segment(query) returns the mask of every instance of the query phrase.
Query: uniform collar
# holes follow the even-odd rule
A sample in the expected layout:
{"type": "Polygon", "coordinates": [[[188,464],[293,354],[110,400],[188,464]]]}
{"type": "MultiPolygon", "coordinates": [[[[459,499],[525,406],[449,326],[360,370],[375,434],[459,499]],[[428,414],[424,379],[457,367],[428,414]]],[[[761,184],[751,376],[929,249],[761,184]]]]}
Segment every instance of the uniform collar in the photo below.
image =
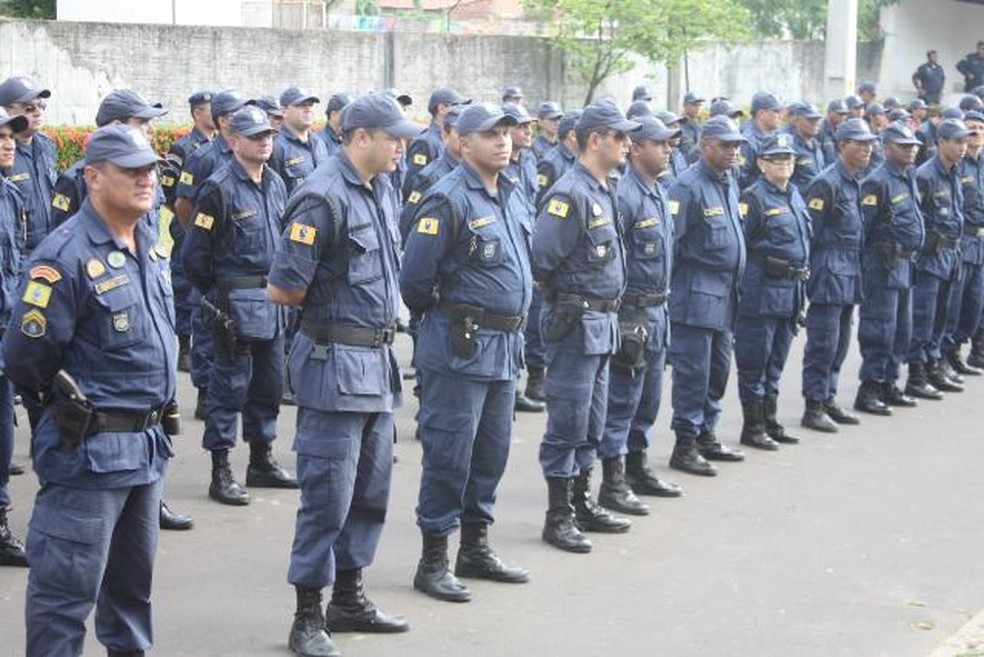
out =
{"type": "Polygon", "coordinates": [[[859,176],[863,173],[858,171],[858,174],[851,174],[843,163],[839,156],[835,165],[837,171],[841,177],[845,179],[850,180],[856,183],[859,182],[859,176]]]}
{"type": "Polygon", "coordinates": [[[956,175],[956,165],[949,172],[944,165],[938,153],[932,158],[933,166],[941,177],[948,179],[956,175]]]}
{"type": "Polygon", "coordinates": [[[190,134],[192,140],[197,143],[207,143],[211,141],[206,135],[197,129],[197,127],[193,127],[190,134]]]}
{"type": "Polygon", "coordinates": [[[640,191],[646,195],[652,196],[656,196],[656,188],[659,183],[655,181],[653,185],[649,185],[643,177],[632,164],[630,164],[624,178],[628,183],[636,185],[640,191]]]}
{"type": "Polygon", "coordinates": [[[698,159],[698,166],[705,177],[709,178],[711,180],[720,184],[728,184],[730,181],[728,177],[728,172],[718,173],[710,167],[707,164],[703,158],[698,159]]]}
{"type": "Polygon", "coordinates": [[[322,133],[329,138],[333,142],[337,144],[341,144],[341,138],[334,130],[330,124],[326,124],[322,133]]]}
{"type": "Polygon", "coordinates": [[[288,129],[284,128],[278,132],[278,135],[295,144],[304,147],[308,147],[311,143],[312,134],[309,130],[307,141],[303,141],[298,136],[288,129]]]}
{"type": "MultiPolygon", "coordinates": [[[[248,184],[256,185],[245,169],[234,155],[229,161],[229,166],[232,173],[241,181],[248,184]]],[[[260,187],[264,187],[270,178],[270,167],[264,164],[262,171],[260,187]]]]}
{"type": "Polygon", "coordinates": [[[610,186],[603,186],[583,164],[579,160],[574,163],[574,170],[578,171],[581,176],[587,180],[592,191],[607,193],[613,188],[610,186]]]}
{"type": "MultiPolygon", "coordinates": [[[[85,199],[79,211],[81,223],[91,243],[98,245],[107,244],[111,242],[120,250],[127,250],[128,247],[111,232],[108,226],[95,210],[91,203],[89,197],[85,199]]],[[[145,251],[154,246],[154,241],[143,215],[137,222],[135,229],[138,250],[145,251]]]]}
{"type": "Polygon", "coordinates": [[[212,143],[214,143],[216,148],[218,148],[221,153],[226,153],[231,152],[231,148],[227,141],[221,133],[218,133],[212,143]]]}
{"type": "MultiPolygon", "coordinates": [[[[479,191],[489,197],[491,197],[478,173],[465,161],[461,160],[458,166],[461,170],[467,186],[473,190],[479,191]]],[[[497,186],[500,194],[504,192],[508,194],[514,186],[512,180],[506,175],[504,171],[501,171],[497,177],[497,186]]],[[[504,198],[500,198],[500,202],[504,202],[504,198]]]]}

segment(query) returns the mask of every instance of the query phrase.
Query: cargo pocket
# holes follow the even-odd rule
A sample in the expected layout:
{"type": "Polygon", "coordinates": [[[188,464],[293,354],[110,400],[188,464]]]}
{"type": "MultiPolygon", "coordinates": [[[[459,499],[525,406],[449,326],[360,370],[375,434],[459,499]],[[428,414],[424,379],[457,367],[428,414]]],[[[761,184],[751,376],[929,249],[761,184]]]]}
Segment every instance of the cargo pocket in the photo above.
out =
{"type": "Polygon", "coordinates": [[[366,223],[355,226],[350,226],[348,240],[348,269],[347,273],[348,281],[351,285],[362,285],[383,278],[383,273],[379,240],[372,223],[366,223]]]}
{"type": "Polygon", "coordinates": [[[93,596],[97,593],[102,575],[98,544],[103,540],[103,519],[95,517],[83,517],[72,515],[72,511],[60,508],[45,506],[35,509],[30,522],[30,536],[28,553],[33,574],[46,590],[68,593],[74,596],[93,596]]]}
{"type": "Polygon", "coordinates": [[[99,314],[98,325],[100,344],[105,351],[112,351],[129,347],[139,343],[146,339],[147,329],[144,315],[145,311],[134,287],[134,283],[130,282],[109,292],[95,296],[99,314]]]}
{"type": "Polygon", "coordinates": [[[381,351],[335,344],[334,349],[336,379],[339,392],[345,395],[365,395],[378,396],[389,392],[389,380],[383,364],[381,351]]]}

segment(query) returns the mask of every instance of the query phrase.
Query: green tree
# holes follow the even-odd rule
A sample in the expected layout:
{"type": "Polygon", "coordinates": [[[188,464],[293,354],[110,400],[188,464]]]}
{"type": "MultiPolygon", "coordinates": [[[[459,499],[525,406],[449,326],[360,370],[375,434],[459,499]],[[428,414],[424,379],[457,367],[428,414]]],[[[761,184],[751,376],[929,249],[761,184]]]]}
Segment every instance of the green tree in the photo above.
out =
{"type": "Polygon", "coordinates": [[[553,31],[551,41],[567,54],[574,68],[587,86],[585,104],[590,103],[599,85],[610,76],[632,68],[632,54],[639,55],[651,61],[673,65],[688,51],[704,41],[732,44],[746,39],[749,35],[749,12],[736,0],[522,0],[527,15],[550,23],[553,31]]]}
{"type": "MultiPolygon", "coordinates": [[[[740,0],[751,14],[753,30],[756,36],[768,38],[784,38],[789,37],[799,40],[823,40],[825,33],[828,4],[828,0],[740,0]]],[[[882,7],[895,4],[900,0],[859,0],[858,19],[858,38],[863,41],[875,40],[881,37],[879,16],[882,7]]]]}
{"type": "Polygon", "coordinates": [[[56,0],[0,0],[0,15],[23,18],[46,19],[56,19],[56,0]]]}

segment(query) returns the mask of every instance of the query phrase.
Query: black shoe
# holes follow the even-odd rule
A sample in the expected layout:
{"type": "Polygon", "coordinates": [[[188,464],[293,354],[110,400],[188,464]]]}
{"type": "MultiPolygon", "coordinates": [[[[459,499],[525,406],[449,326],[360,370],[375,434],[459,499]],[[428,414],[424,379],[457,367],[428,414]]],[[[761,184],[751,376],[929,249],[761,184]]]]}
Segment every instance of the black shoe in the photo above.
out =
{"type": "Polygon", "coordinates": [[[402,380],[415,380],[417,377],[416,369],[409,368],[402,371],[402,380]]]}
{"type": "Polygon", "coordinates": [[[763,402],[748,402],[743,404],[743,426],[740,437],[740,443],[758,449],[769,451],[778,451],[778,443],[771,438],[765,431],[763,402]]]}
{"type": "Polygon", "coordinates": [[[672,453],[669,462],[670,467],[683,472],[694,475],[712,477],[717,475],[717,470],[714,465],[708,462],[700,453],[692,440],[681,443],[679,439],[672,453]]]}
{"type": "Polygon", "coordinates": [[[527,382],[525,392],[525,396],[529,399],[542,402],[546,401],[544,388],[545,378],[545,368],[527,367],[527,382]]]}
{"type": "Polygon", "coordinates": [[[797,444],[801,441],[796,437],[787,433],[785,428],[777,419],[777,395],[771,394],[765,396],[763,400],[763,413],[766,433],[776,442],[782,444],[797,444]]]}
{"type": "Polygon", "coordinates": [[[297,608],[289,636],[288,645],[290,650],[302,657],[341,657],[341,651],[335,646],[327,629],[321,606],[322,600],[321,591],[317,589],[310,589],[297,586],[296,590],[297,600],[297,608]]]}
{"type": "Polygon", "coordinates": [[[409,629],[408,621],[402,616],[384,614],[365,595],[362,577],[362,569],[337,570],[331,599],[325,611],[326,626],[330,632],[398,633],[405,632],[409,629]]]}
{"type": "Polygon", "coordinates": [[[969,367],[973,367],[984,371],[984,352],[979,353],[973,350],[966,360],[966,363],[969,367]]]}
{"type": "Polygon", "coordinates": [[[873,381],[863,381],[858,390],[854,404],[855,410],[866,413],[882,416],[891,416],[893,413],[892,409],[881,399],[881,395],[883,388],[883,384],[873,381]]]}
{"type": "Polygon", "coordinates": [[[704,431],[697,439],[697,448],[702,456],[709,461],[736,462],[742,462],[745,458],[744,453],[740,450],[729,448],[719,441],[714,434],[704,431]]]}
{"type": "Polygon", "coordinates": [[[887,382],[883,385],[882,396],[883,401],[890,406],[897,407],[916,407],[917,403],[915,399],[906,394],[893,383],[887,382]]]}
{"type": "Polygon", "coordinates": [[[197,399],[194,414],[194,418],[198,420],[205,421],[207,414],[207,388],[197,388],[197,399]]]}
{"type": "Polygon", "coordinates": [[[626,480],[624,466],[621,457],[603,460],[603,479],[599,491],[598,504],[607,509],[630,515],[643,516],[648,515],[650,511],[649,506],[639,500],[626,480]]]}
{"type": "Polygon", "coordinates": [[[296,402],[294,394],[290,389],[285,386],[282,395],[280,403],[281,406],[296,406],[296,402]]]}
{"type": "Polygon", "coordinates": [[[518,390],[517,389],[515,396],[514,410],[517,412],[542,413],[546,407],[544,403],[530,399],[518,390]]]}
{"type": "Polygon", "coordinates": [[[400,333],[409,333],[409,324],[405,320],[401,318],[397,318],[396,323],[396,331],[400,333]]]}
{"type": "Polygon", "coordinates": [[[943,395],[936,387],[928,382],[926,366],[922,363],[916,363],[914,362],[909,364],[909,374],[905,388],[905,394],[911,397],[930,400],[939,400],[943,399],[943,395]]]}
{"type": "Polygon", "coordinates": [[[947,359],[950,367],[958,374],[966,376],[980,376],[984,374],[984,370],[978,368],[963,360],[959,351],[953,351],[948,355],[947,359]]]}
{"type": "Polygon", "coordinates": [[[25,468],[23,464],[17,461],[11,460],[8,470],[10,476],[17,476],[25,474],[25,468]]]}
{"type": "Polygon", "coordinates": [[[835,433],[839,432],[839,426],[828,414],[822,402],[810,401],[806,401],[806,408],[800,424],[804,427],[826,433],[835,433]]]}
{"type": "Polygon", "coordinates": [[[949,392],[953,393],[960,392],[964,390],[963,386],[947,377],[940,363],[928,363],[926,367],[926,381],[940,392],[949,392]]]}
{"type": "Polygon", "coordinates": [[[171,511],[165,501],[162,499],[160,505],[160,513],[159,522],[161,530],[174,530],[178,531],[185,530],[190,530],[194,524],[194,519],[188,515],[176,514],[171,511]]]}
{"type": "Polygon", "coordinates": [[[524,568],[506,565],[495,553],[489,545],[487,535],[488,526],[483,523],[463,523],[461,529],[461,542],[457,556],[454,574],[458,577],[488,580],[505,583],[525,583],[529,581],[529,572],[524,568]]]}
{"type": "Polygon", "coordinates": [[[234,480],[229,463],[227,450],[214,450],[212,454],[212,479],[209,489],[209,497],[223,504],[234,506],[247,506],[250,502],[250,495],[234,480]]]}
{"type": "Polygon", "coordinates": [[[856,425],[860,424],[860,418],[854,413],[847,409],[836,404],[835,400],[831,399],[824,402],[824,409],[829,417],[835,422],[840,425],[856,425]]]}
{"type": "Polygon", "coordinates": [[[141,650],[129,651],[116,651],[111,649],[107,649],[107,657],[145,657],[145,651],[141,650]]]}
{"type": "Polygon", "coordinates": [[[591,542],[577,527],[574,520],[574,510],[570,502],[571,488],[571,479],[564,477],[547,477],[548,491],[548,507],[542,537],[543,541],[562,550],[575,553],[589,553],[592,548],[591,542]]]}
{"type": "Polygon", "coordinates": [[[247,487],[254,487],[288,489],[298,489],[299,485],[296,479],[283,468],[279,464],[273,456],[271,447],[267,444],[252,442],[250,446],[250,461],[247,469],[246,482],[247,487]]]}
{"type": "Polygon", "coordinates": [[[965,380],[950,364],[948,360],[943,360],[936,363],[941,372],[947,379],[956,384],[962,386],[965,384],[965,380]]]}
{"type": "Polygon", "coordinates": [[[437,599],[450,602],[468,602],[470,598],[470,590],[453,575],[449,569],[447,554],[447,536],[424,532],[422,536],[423,544],[422,555],[414,579],[413,588],[437,599]]]}
{"type": "Polygon", "coordinates": [[[678,497],[682,495],[682,489],[676,484],[660,480],[647,465],[647,455],[645,451],[629,452],[625,458],[626,467],[625,472],[626,481],[636,495],[663,497],[678,497]]]}
{"type": "Polygon", "coordinates": [[[190,340],[189,336],[179,336],[179,346],[177,360],[177,370],[181,372],[191,372],[190,344],[190,340]]]}
{"type": "Polygon", "coordinates": [[[0,509],[0,566],[4,566],[21,567],[25,568],[29,567],[23,543],[11,532],[9,525],[7,514],[7,509],[0,509]]]}
{"type": "Polygon", "coordinates": [[[612,515],[597,505],[590,495],[590,483],[591,469],[586,469],[573,479],[571,490],[571,501],[574,508],[575,523],[582,532],[590,532],[620,534],[629,531],[631,523],[628,519],[612,515]]]}

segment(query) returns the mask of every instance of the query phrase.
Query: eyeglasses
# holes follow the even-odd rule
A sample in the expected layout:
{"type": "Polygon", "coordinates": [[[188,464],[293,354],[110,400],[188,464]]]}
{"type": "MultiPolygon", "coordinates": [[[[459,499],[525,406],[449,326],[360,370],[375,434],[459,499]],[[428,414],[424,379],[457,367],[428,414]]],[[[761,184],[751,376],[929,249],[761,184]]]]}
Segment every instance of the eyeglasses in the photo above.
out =
{"type": "Polygon", "coordinates": [[[16,103],[11,106],[26,114],[41,113],[47,108],[47,104],[43,101],[38,100],[34,103],[16,103]]]}
{"type": "Polygon", "coordinates": [[[247,139],[254,142],[261,142],[273,138],[273,132],[262,132],[255,134],[247,136],[247,139]]]}

